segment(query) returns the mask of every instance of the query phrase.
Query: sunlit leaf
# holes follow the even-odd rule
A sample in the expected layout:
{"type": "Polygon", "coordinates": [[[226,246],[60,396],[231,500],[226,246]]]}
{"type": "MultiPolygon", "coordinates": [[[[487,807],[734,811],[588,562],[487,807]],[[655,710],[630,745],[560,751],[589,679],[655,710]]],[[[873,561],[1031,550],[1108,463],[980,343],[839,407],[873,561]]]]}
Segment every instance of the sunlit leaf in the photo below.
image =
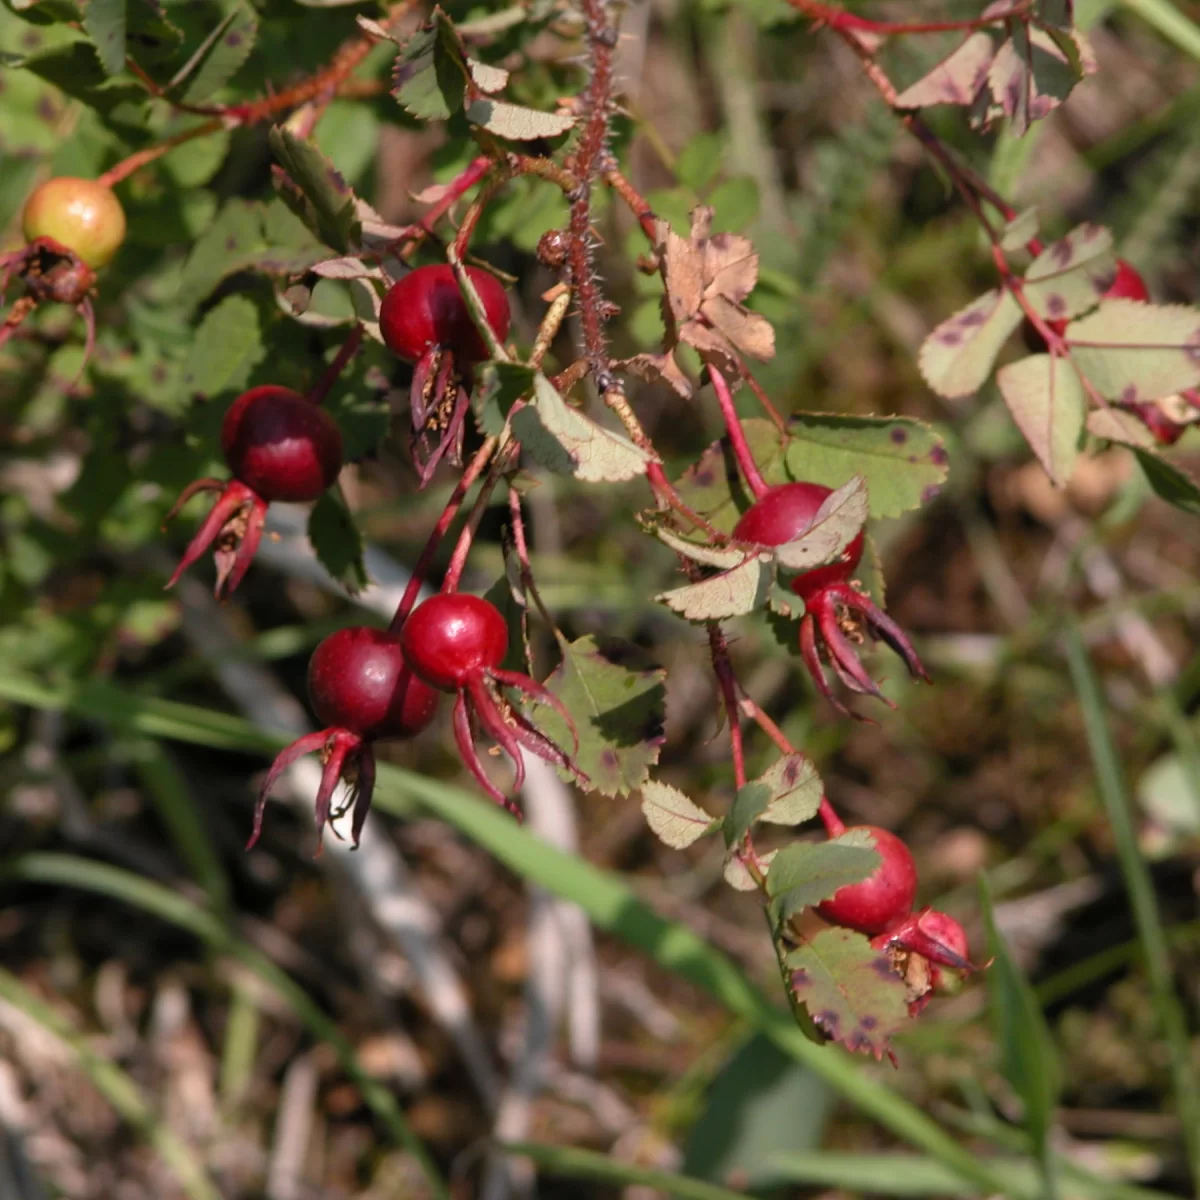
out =
{"type": "Polygon", "coordinates": [[[994,289],[981,296],[937,327],[924,341],[918,357],[918,367],[929,386],[941,395],[952,399],[971,395],[979,389],[989,376],[998,353],[1022,319],[1021,308],[1006,289],[994,289]]]}
{"type": "Polygon", "coordinates": [[[695,621],[719,620],[747,614],[764,605],[773,573],[769,562],[752,553],[741,565],[701,581],[660,594],[655,598],[681,615],[695,621]]]}
{"type": "Polygon", "coordinates": [[[468,106],[466,114],[469,121],[486,129],[497,136],[510,140],[533,140],[558,136],[564,133],[573,126],[575,119],[571,114],[546,112],[506,102],[480,97],[468,106]]]}
{"type": "Polygon", "coordinates": [[[791,993],[803,1004],[819,1029],[830,1038],[855,1051],[867,1051],[879,1059],[888,1049],[890,1037],[905,1026],[908,1019],[905,986],[884,952],[873,949],[865,937],[846,929],[833,928],[822,931],[786,956],[791,993]]]}
{"type": "Polygon", "coordinates": [[[1041,353],[1002,367],[997,376],[997,384],[1015,422],[1051,479],[1061,485],[1069,480],[1077,455],[1087,407],[1086,395],[1077,373],[1068,360],[1041,353]]]}
{"type": "Polygon", "coordinates": [[[943,104],[970,106],[987,80],[989,68],[995,53],[995,44],[991,36],[981,31],[972,34],[958,47],[924,76],[901,92],[894,101],[895,107],[903,109],[916,109],[943,104]]]}
{"type": "Polygon", "coordinates": [[[1085,222],[1049,246],[1033,261],[1026,272],[1023,285],[1024,294],[1041,316],[1054,320],[1066,319],[1093,308],[1113,282],[1117,269],[1111,232],[1100,226],[1085,222]]]}
{"type": "MultiPolygon", "coordinates": [[[[576,760],[596,790],[607,796],[625,795],[645,785],[650,767],[657,763],[664,735],[665,708],[664,671],[633,646],[615,640],[588,635],[562,647],[563,659],[545,684],[562,701],[574,719],[581,745],[576,760]]],[[[540,706],[537,717],[538,725],[560,745],[571,746],[570,734],[557,712],[540,706]]]]}
{"type": "Polygon", "coordinates": [[[683,849],[720,827],[720,821],[704,811],[676,787],[649,779],[642,786],[642,810],[652,831],[659,839],[672,848],[683,849]]]}
{"type": "Polygon", "coordinates": [[[1180,305],[1162,306],[1126,299],[1103,300],[1095,312],[1068,325],[1066,335],[1074,362],[1103,396],[1127,403],[1158,399],[1200,384],[1200,310],[1180,305]]]}
{"type": "Polygon", "coordinates": [[[772,919],[777,928],[796,913],[831,897],[843,887],[865,880],[880,865],[880,857],[868,830],[849,830],[839,837],[817,842],[796,842],[782,848],[773,862],[767,877],[767,891],[772,900],[772,919]]]}
{"type": "Polygon", "coordinates": [[[805,571],[820,565],[836,561],[863,529],[869,513],[869,505],[866,484],[861,474],[856,476],[826,497],[808,526],[800,536],[775,548],[774,557],[781,567],[794,571],[805,571]]]}

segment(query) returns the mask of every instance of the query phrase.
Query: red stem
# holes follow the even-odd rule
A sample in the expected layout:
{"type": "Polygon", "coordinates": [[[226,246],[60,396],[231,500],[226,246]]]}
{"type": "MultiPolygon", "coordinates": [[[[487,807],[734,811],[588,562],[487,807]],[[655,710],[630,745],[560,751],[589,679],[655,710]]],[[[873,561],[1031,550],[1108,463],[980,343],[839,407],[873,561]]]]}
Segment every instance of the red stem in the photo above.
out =
{"type": "Polygon", "coordinates": [[[485,510],[492,491],[500,479],[503,469],[502,459],[507,456],[502,455],[493,460],[489,473],[481,485],[470,514],[461,531],[442,583],[441,592],[448,594],[456,591],[476,532],[485,510]]]}
{"type": "Polygon", "coordinates": [[[428,538],[413,569],[408,583],[389,628],[394,633],[399,631],[415,604],[421,588],[442,539],[455,518],[470,488],[486,467],[497,445],[497,438],[486,439],[461,476],[428,538]]]}
{"type": "Polygon", "coordinates": [[[737,684],[729,657],[727,643],[718,622],[708,622],[707,628],[712,664],[721,692],[729,726],[731,749],[736,785],[739,790],[746,785],[746,776],[743,739],[737,700],[737,684]]]}
{"type": "Polygon", "coordinates": [[[737,462],[747,482],[756,499],[761,498],[769,489],[756,464],[747,442],[728,385],[719,371],[710,362],[708,372],[718,399],[737,462]]]}
{"type": "Polygon", "coordinates": [[[334,359],[309,392],[306,399],[317,405],[322,404],[344,369],[361,347],[363,336],[362,326],[357,323],[343,343],[334,359]]]}
{"type": "Polygon", "coordinates": [[[1028,14],[1029,4],[1021,3],[992,15],[970,19],[932,22],[882,22],[855,15],[815,0],[788,0],[792,5],[815,21],[837,30],[853,30],[880,36],[884,36],[977,30],[1024,17],[1028,14]]]}

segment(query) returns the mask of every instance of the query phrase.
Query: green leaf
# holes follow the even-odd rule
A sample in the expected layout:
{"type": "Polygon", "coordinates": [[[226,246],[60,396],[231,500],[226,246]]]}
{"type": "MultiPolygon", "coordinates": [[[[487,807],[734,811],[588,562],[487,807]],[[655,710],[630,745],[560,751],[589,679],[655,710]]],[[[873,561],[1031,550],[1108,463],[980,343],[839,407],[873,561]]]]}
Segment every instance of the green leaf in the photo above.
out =
{"type": "Polygon", "coordinates": [[[534,401],[512,416],[512,429],[530,455],[542,466],[557,473],[572,476],[584,482],[623,482],[644,474],[647,466],[655,458],[625,437],[600,425],[566,403],[546,377],[539,373],[534,379],[534,401]]]}
{"type": "Polygon", "coordinates": [[[276,126],[270,132],[268,139],[275,157],[299,192],[285,186],[281,191],[282,197],[313,233],[329,246],[344,254],[361,239],[361,229],[353,192],[331,163],[313,143],[296,135],[284,127],[276,126]]]}
{"type": "Polygon", "coordinates": [[[1095,70],[1095,60],[1081,33],[1078,42],[1067,39],[1061,41],[1050,32],[1030,29],[1025,23],[1012,24],[1010,38],[997,52],[988,74],[991,91],[998,108],[1011,119],[1011,130],[1016,137],[1023,136],[1034,122],[1043,118],[1062,103],[1081,79],[1095,70]]]}
{"type": "MultiPolygon", "coordinates": [[[[145,99],[145,92],[140,84],[109,79],[99,63],[95,46],[80,35],[78,39],[27,55],[0,53],[0,67],[27,70],[58,88],[68,96],[82,101],[102,115],[115,122],[114,111],[131,102],[139,106],[145,99]]],[[[142,122],[137,120],[138,131],[142,133],[142,122]]]]}
{"type": "Polygon", "coordinates": [[[308,536],[319,561],[332,578],[352,595],[364,589],[370,582],[364,560],[364,544],[362,535],[352,515],[334,488],[330,489],[319,498],[310,513],[308,524],[308,536]]]}
{"type": "MultiPolygon", "coordinates": [[[[546,681],[546,686],[562,702],[574,719],[581,744],[576,762],[599,793],[609,796],[625,795],[645,785],[650,767],[657,763],[664,735],[665,707],[664,671],[633,646],[615,640],[587,635],[571,643],[562,643],[563,660],[546,681]]],[[[558,745],[571,745],[568,728],[557,714],[544,709],[539,725],[558,745]]]]}
{"type": "Polygon", "coordinates": [[[1069,324],[1066,333],[1072,359],[1101,395],[1127,403],[1158,399],[1200,384],[1200,310],[1180,305],[1162,306],[1126,299],[1103,300],[1095,312],[1069,324]]]}
{"type": "Polygon", "coordinates": [[[834,928],[824,930],[785,957],[793,998],[803,1004],[819,1029],[832,1040],[840,1042],[853,1051],[868,1051],[878,1058],[888,1051],[890,1037],[909,1022],[904,983],[892,968],[887,953],[873,949],[865,937],[846,929],[834,928]]]}
{"type": "Polygon", "coordinates": [[[106,73],[111,76],[124,71],[126,55],[126,0],[87,0],[83,21],[83,27],[95,45],[98,58],[106,73]]]}
{"type": "Polygon", "coordinates": [[[172,61],[184,39],[183,31],[168,18],[162,0],[128,0],[126,38],[127,53],[136,58],[139,63],[159,64],[172,61]]]}
{"type": "Polygon", "coordinates": [[[226,277],[239,271],[252,268],[274,275],[289,275],[300,272],[327,255],[327,251],[280,202],[267,206],[235,198],[227,202],[211,225],[194,245],[181,274],[179,299],[186,304],[195,304],[203,299],[226,277]]]}
{"type": "Polygon", "coordinates": [[[230,390],[242,390],[251,371],[265,356],[259,324],[258,311],[254,303],[244,296],[232,295],[227,297],[207,313],[199,327],[188,355],[184,376],[184,384],[188,390],[206,399],[230,390]]]}
{"type": "Polygon", "coordinates": [[[1077,457],[1087,409],[1087,399],[1077,373],[1069,360],[1041,353],[1002,367],[997,376],[997,384],[1015,422],[1051,479],[1063,486],[1070,477],[1077,457]]]}
{"type": "Polygon", "coordinates": [[[869,831],[860,829],[820,842],[796,842],[782,848],[772,863],[767,875],[767,893],[772,898],[771,913],[773,925],[778,931],[793,914],[831,898],[840,888],[865,880],[880,864],[880,858],[869,831]]]}
{"type": "Polygon", "coordinates": [[[992,289],[935,328],[923,343],[918,356],[918,368],[929,386],[940,395],[953,399],[971,395],[979,389],[990,375],[996,356],[1022,319],[1021,308],[1006,289],[992,289]]]}
{"type": "Polygon", "coordinates": [[[257,38],[259,20],[249,4],[242,2],[236,4],[204,40],[195,52],[171,80],[170,90],[182,89],[178,97],[186,104],[201,104],[226,85],[250,56],[257,38]]]}
{"type": "Polygon", "coordinates": [[[861,475],[856,476],[825,498],[811,522],[799,537],[774,548],[774,558],[780,566],[792,571],[802,572],[840,559],[847,548],[863,529],[868,515],[868,497],[865,481],[861,475]]]}
{"type": "Polygon", "coordinates": [[[712,228],[717,232],[727,231],[736,232],[748,228],[758,217],[761,206],[758,184],[749,176],[742,175],[725,179],[712,190],[707,201],[716,210],[712,228]]]}
{"type": "Polygon", "coordinates": [[[894,107],[902,109],[916,109],[943,104],[970,106],[986,82],[995,51],[995,42],[985,31],[972,34],[952,52],[923,77],[905,89],[896,98],[894,107]]]}
{"type": "Polygon", "coordinates": [[[739,849],[742,841],[764,812],[771,799],[772,794],[769,786],[759,781],[754,781],[746,784],[738,790],[733,803],[730,807],[722,824],[723,835],[727,847],[732,851],[739,849]]]}
{"type": "Polygon", "coordinates": [[[1037,1156],[1048,1162],[1048,1137],[1061,1087],[1061,1067],[1053,1040],[1029,982],[1013,960],[1007,944],[997,930],[987,876],[981,876],[980,892],[992,963],[987,973],[988,992],[995,1039],[1000,1052],[1001,1068],[1007,1080],[1022,1101],[1025,1128],[1032,1138],[1037,1156]]]}
{"type": "Polygon", "coordinates": [[[499,436],[503,430],[513,405],[532,391],[536,374],[534,368],[518,363],[488,361],[482,364],[475,373],[478,383],[472,395],[472,402],[480,430],[487,436],[499,436]]]}
{"type": "Polygon", "coordinates": [[[1200,486],[1195,479],[1181,468],[1151,448],[1136,447],[1135,454],[1150,486],[1159,497],[1178,508],[1193,515],[1200,516],[1200,486]]]}
{"type": "Polygon", "coordinates": [[[467,119],[501,138],[526,141],[559,136],[569,130],[575,124],[575,118],[571,114],[546,112],[510,103],[481,97],[471,103],[466,110],[467,119]]]}
{"type": "Polygon", "coordinates": [[[678,180],[698,193],[702,193],[715,178],[720,170],[725,149],[725,136],[719,133],[702,132],[693,136],[681,150],[675,164],[675,174],[678,180]]]}
{"type": "Polygon", "coordinates": [[[1042,317],[1054,320],[1068,319],[1094,307],[1113,282],[1117,270],[1111,231],[1098,225],[1083,223],[1042,251],[1025,272],[1023,293],[1042,317]]]}
{"type": "Polygon", "coordinates": [[[408,113],[421,120],[446,120],[461,108],[467,80],[467,69],[464,55],[453,27],[440,8],[435,8],[428,25],[416,31],[403,46],[395,64],[392,93],[408,113]]]}
{"type": "Polygon", "coordinates": [[[652,832],[665,844],[676,849],[686,848],[720,827],[720,820],[709,815],[678,789],[662,782],[647,780],[642,786],[642,811],[652,832]]]}
{"type": "Polygon", "coordinates": [[[864,417],[801,413],[791,417],[785,459],[789,477],[837,489],[857,472],[866,480],[871,518],[896,517],[931,500],[948,476],[948,460],[944,442],[926,423],[908,417],[864,417]]]}
{"type": "Polygon", "coordinates": [[[747,614],[764,605],[774,573],[769,560],[757,555],[750,555],[741,565],[701,581],[657,595],[656,599],[684,617],[696,621],[719,620],[747,614]]]}
{"type": "Polygon", "coordinates": [[[769,789],[770,799],[758,818],[770,824],[793,826],[809,820],[817,814],[824,791],[822,782],[812,761],[802,754],[789,754],[778,759],[757,781],[769,789]]]}

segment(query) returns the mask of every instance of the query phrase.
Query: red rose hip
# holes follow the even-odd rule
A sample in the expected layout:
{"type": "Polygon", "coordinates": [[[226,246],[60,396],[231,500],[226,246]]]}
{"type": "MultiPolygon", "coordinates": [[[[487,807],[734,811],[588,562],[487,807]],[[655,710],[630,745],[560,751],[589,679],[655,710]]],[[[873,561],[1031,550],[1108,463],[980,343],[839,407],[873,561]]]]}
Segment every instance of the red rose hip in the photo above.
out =
{"type": "MultiPolygon", "coordinates": [[[[438,347],[454,354],[460,368],[486,360],[489,352],[472,319],[451,267],[447,263],[416,268],[392,286],[383,300],[380,312],[380,327],[385,343],[404,361],[417,362],[431,348],[438,347]]],[[[482,300],[490,327],[501,342],[507,337],[510,320],[509,304],[503,286],[489,271],[468,266],[467,274],[482,300]]]]}
{"type": "Polygon", "coordinates": [[[912,911],[918,882],[915,864],[910,852],[902,840],[887,830],[874,826],[858,826],[871,834],[881,859],[880,864],[868,879],[839,889],[831,898],[819,904],[818,910],[825,919],[836,925],[847,927],[872,936],[882,934],[902,924],[912,911]]]}
{"type": "Polygon", "coordinates": [[[352,627],[334,633],[321,642],[310,659],[308,671],[308,694],[314,710],[324,725],[343,727],[363,737],[409,737],[428,726],[437,706],[437,693],[414,674],[405,659],[397,636],[386,631],[368,627],[352,627]]]}
{"type": "Polygon", "coordinates": [[[252,389],[237,398],[226,414],[221,429],[221,447],[234,476],[267,501],[306,502],[316,500],[336,480],[342,465],[342,436],[335,422],[323,409],[292,390],[271,384],[252,389]]]}
{"type": "Polygon", "coordinates": [[[508,633],[506,624],[500,612],[486,600],[468,594],[438,594],[420,605],[405,623],[400,637],[405,655],[419,676],[431,686],[450,692],[462,687],[471,676],[498,666],[507,653],[508,633]]]}

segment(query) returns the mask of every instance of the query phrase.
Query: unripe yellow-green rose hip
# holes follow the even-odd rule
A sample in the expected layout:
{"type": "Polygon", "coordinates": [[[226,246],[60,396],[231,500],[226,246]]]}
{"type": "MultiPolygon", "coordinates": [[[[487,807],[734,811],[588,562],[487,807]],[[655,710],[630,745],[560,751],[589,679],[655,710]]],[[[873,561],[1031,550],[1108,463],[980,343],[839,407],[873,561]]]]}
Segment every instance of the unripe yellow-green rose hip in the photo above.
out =
{"type": "Polygon", "coordinates": [[[110,261],[125,238],[126,220],[122,206],[110,188],[96,181],[73,177],[55,177],[40,185],[28,200],[23,213],[23,231],[28,242],[40,237],[53,239],[70,250],[90,268],[99,268],[110,261]]]}

